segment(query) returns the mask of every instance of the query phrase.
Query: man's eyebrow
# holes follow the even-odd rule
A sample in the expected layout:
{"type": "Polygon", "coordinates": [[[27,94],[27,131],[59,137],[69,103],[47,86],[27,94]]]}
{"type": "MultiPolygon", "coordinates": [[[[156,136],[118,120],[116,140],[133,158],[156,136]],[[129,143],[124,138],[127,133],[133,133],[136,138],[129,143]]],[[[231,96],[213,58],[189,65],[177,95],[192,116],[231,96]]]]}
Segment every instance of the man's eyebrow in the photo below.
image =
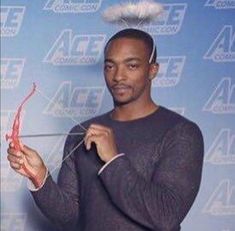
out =
{"type": "Polygon", "coordinates": [[[125,58],[124,62],[137,61],[141,61],[141,59],[137,57],[131,57],[126,59],[125,58]]]}
{"type": "Polygon", "coordinates": [[[115,62],[111,59],[107,58],[103,61],[106,62],[113,62],[111,63],[115,62]]]}
{"type": "MultiPolygon", "coordinates": [[[[141,59],[137,57],[128,57],[130,58],[126,58],[124,61],[124,62],[137,61],[141,61],[141,59]]],[[[115,61],[114,60],[110,58],[106,58],[104,61],[104,62],[108,62],[115,63],[115,61]]]]}

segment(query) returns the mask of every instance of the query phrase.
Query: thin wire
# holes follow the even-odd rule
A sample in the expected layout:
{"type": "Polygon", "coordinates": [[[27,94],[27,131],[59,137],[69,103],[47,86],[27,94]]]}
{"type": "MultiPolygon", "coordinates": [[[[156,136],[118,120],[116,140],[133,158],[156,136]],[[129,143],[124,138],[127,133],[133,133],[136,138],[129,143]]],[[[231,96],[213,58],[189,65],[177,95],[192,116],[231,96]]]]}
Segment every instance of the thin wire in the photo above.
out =
{"type": "Polygon", "coordinates": [[[29,136],[29,134],[17,136],[20,138],[29,138],[42,137],[46,137],[61,136],[72,136],[79,135],[83,135],[86,133],[82,132],[79,132],[75,133],[57,133],[41,134],[30,134],[29,136]]]}
{"type": "MultiPolygon", "coordinates": [[[[78,126],[79,126],[85,131],[87,131],[87,129],[83,126],[70,115],[65,111],[64,110],[60,104],[56,104],[56,106],[59,106],[59,109],[64,111],[67,116],[74,122],[76,122],[78,126]]],[[[36,89],[37,92],[43,97],[51,103],[53,103],[55,106],[55,103],[48,97],[40,90],[36,89]]]]}
{"type": "Polygon", "coordinates": [[[141,20],[140,21],[137,25],[136,28],[139,28],[142,23],[143,23],[145,19],[144,18],[141,20]]]}
{"type": "Polygon", "coordinates": [[[149,64],[151,64],[154,56],[155,50],[155,43],[153,37],[152,39],[153,41],[153,45],[151,55],[149,59],[149,64]]]}
{"type": "Polygon", "coordinates": [[[128,23],[122,18],[121,17],[121,21],[124,22],[124,23],[127,29],[129,27],[128,23]]]}
{"type": "Polygon", "coordinates": [[[50,172],[51,175],[65,160],[78,148],[79,148],[82,143],[83,143],[84,139],[83,139],[78,143],[79,144],[75,146],[64,159],[63,158],[61,162],[58,162],[60,163],[56,165],[50,172]]]}
{"type": "MultiPolygon", "coordinates": [[[[83,139],[78,143],[79,144],[75,146],[63,160],[62,158],[62,161],[53,168],[50,172],[50,174],[52,174],[67,158],[78,148],[79,148],[82,143],[83,143],[84,139],[83,139]]],[[[51,103],[53,103],[55,106],[55,103],[40,90],[36,89],[37,92],[43,97],[51,103]]],[[[88,130],[72,117],[65,111],[65,112],[72,121],[76,122],[78,126],[79,126],[85,131],[86,131],[88,130]]],[[[62,111],[63,109],[60,105],[56,105],[59,106],[62,111]]]]}
{"type": "MultiPolygon", "coordinates": [[[[153,43],[152,50],[149,60],[149,63],[150,65],[154,56],[155,50],[155,43],[153,37],[152,39],[153,43]]],[[[125,25],[127,29],[129,27],[128,23],[125,19],[121,18],[121,20],[125,25]]],[[[145,22],[145,19],[144,19],[140,20],[140,21],[135,28],[139,28],[141,24],[145,22]]]]}

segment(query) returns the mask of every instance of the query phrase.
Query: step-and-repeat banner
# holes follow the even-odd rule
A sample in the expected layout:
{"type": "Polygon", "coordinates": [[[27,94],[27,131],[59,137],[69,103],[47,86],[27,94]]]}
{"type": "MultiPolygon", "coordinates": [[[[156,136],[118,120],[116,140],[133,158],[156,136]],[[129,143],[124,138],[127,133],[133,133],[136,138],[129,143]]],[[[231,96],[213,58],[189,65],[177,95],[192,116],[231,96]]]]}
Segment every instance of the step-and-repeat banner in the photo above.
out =
{"type": "MultiPolygon", "coordinates": [[[[105,86],[103,75],[103,48],[109,37],[122,28],[104,23],[101,18],[101,12],[109,6],[121,2],[113,0],[42,0],[38,1],[16,0],[2,0],[1,7],[1,231],[52,231],[56,230],[37,209],[27,188],[26,179],[16,173],[9,167],[6,150],[8,146],[4,135],[10,131],[16,111],[23,99],[32,89],[34,82],[37,86],[36,92],[24,106],[21,115],[20,134],[67,133],[75,124],[112,109],[112,100],[105,86]]],[[[199,125],[204,135],[205,145],[205,154],[202,183],[197,199],[182,225],[182,230],[199,231],[235,231],[235,225],[235,78],[235,0],[162,0],[165,11],[159,21],[142,28],[153,36],[158,47],[160,71],[153,83],[152,96],[157,103],[176,111],[194,121],[199,125]]],[[[22,138],[22,142],[38,150],[56,179],[62,155],[65,136],[51,137],[22,138]]]]}

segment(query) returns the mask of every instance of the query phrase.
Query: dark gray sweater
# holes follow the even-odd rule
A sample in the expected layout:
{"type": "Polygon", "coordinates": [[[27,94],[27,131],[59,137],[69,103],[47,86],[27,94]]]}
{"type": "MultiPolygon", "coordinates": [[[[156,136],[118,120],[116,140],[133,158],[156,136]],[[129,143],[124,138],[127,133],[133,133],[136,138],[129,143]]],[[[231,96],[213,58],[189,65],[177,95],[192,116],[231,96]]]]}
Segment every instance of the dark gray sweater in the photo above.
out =
{"type": "MultiPolygon", "coordinates": [[[[90,151],[86,151],[85,146],[81,145],[71,156],[64,161],[58,177],[57,185],[49,175],[44,186],[38,191],[32,193],[36,203],[41,210],[49,219],[63,230],[90,231],[141,231],[148,230],[175,231],[180,230],[180,224],[188,212],[198,192],[201,178],[203,155],[203,139],[199,128],[193,123],[181,116],[161,106],[157,111],[144,118],[123,122],[112,120],[108,113],[85,122],[83,126],[87,127],[93,122],[113,128],[119,153],[126,154],[114,160],[98,175],[98,171],[105,164],[99,159],[94,145],[90,151]]],[[[67,138],[64,150],[65,157],[82,138],[71,136],[67,138]]],[[[76,126],[70,132],[81,132],[80,126],[76,126]]]]}

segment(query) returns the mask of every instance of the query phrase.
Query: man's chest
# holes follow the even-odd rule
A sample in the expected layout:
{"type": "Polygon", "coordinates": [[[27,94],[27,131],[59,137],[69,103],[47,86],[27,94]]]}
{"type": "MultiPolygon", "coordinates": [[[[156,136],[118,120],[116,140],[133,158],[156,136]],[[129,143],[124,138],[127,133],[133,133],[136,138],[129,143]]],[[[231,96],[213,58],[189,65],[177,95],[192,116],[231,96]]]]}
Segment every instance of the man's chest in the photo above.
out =
{"type": "MultiPolygon", "coordinates": [[[[135,139],[127,138],[125,139],[117,138],[117,145],[119,154],[124,153],[129,159],[132,166],[142,177],[146,178],[146,180],[150,179],[160,159],[161,153],[161,143],[157,140],[135,139]]],[[[81,179],[83,177],[86,178],[90,178],[95,175],[97,175],[99,171],[105,163],[101,161],[97,153],[95,145],[93,145],[90,151],[86,151],[84,146],[81,152],[77,153],[76,158],[76,164],[78,173],[81,179]]]]}

